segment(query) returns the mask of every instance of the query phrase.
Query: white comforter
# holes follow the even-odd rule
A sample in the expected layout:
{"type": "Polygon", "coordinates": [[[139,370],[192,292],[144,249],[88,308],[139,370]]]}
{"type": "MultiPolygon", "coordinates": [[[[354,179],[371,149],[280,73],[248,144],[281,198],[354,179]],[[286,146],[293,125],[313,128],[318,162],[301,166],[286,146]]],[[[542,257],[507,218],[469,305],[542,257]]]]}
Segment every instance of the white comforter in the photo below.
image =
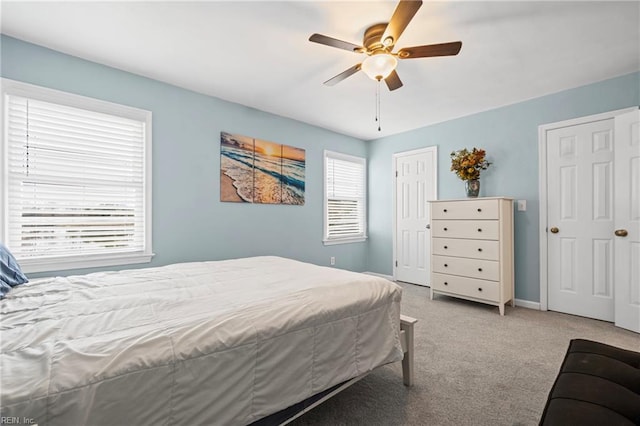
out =
{"type": "Polygon", "coordinates": [[[162,267],[37,280],[14,289],[0,304],[0,415],[31,419],[41,425],[220,425],[247,424],[300,401],[327,388],[379,366],[403,359],[399,338],[400,286],[381,278],[274,257],[259,257],[235,260],[178,264],[162,267]]]}

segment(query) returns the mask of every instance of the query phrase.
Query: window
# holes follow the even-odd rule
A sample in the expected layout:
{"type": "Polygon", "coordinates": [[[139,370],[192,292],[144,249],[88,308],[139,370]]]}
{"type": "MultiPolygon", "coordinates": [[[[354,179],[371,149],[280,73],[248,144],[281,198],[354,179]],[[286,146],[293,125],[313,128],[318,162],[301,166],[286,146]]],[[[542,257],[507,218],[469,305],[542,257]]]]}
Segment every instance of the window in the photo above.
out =
{"type": "Polygon", "coordinates": [[[146,111],[3,79],[3,133],[1,170],[3,178],[0,187],[3,202],[0,211],[0,237],[14,254],[25,271],[34,272],[150,262],[151,256],[151,113],[146,111]]]}
{"type": "Polygon", "coordinates": [[[329,151],[325,151],[324,157],[325,169],[325,209],[324,244],[333,244],[366,241],[366,159],[329,151]]]}

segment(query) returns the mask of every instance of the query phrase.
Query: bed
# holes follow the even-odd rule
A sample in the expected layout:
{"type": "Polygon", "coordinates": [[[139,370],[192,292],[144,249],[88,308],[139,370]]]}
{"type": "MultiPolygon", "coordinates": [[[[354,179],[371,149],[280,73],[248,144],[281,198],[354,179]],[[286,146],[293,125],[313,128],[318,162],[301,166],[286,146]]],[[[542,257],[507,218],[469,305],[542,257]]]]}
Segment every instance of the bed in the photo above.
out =
{"type": "Polygon", "coordinates": [[[267,256],[221,261],[183,263],[160,267],[96,273],[79,276],[36,279],[13,289],[0,303],[0,407],[3,417],[27,418],[40,425],[161,424],[202,424],[247,425],[319,394],[341,388],[380,366],[402,360],[404,381],[408,386],[412,379],[412,356],[403,356],[412,347],[411,331],[415,320],[405,317],[400,327],[401,288],[387,279],[277,257],[267,256]]]}

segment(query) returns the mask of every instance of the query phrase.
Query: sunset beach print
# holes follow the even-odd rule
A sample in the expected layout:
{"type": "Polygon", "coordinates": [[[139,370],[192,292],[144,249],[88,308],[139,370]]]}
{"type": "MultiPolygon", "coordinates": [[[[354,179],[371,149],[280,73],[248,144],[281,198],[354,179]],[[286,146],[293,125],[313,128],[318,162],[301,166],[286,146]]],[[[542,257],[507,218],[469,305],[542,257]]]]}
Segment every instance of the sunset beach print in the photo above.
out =
{"type": "Polygon", "coordinates": [[[221,190],[221,202],[238,202],[303,205],[304,201],[305,181],[305,150],[290,146],[239,135],[221,132],[220,144],[221,160],[220,186],[221,190]]]}

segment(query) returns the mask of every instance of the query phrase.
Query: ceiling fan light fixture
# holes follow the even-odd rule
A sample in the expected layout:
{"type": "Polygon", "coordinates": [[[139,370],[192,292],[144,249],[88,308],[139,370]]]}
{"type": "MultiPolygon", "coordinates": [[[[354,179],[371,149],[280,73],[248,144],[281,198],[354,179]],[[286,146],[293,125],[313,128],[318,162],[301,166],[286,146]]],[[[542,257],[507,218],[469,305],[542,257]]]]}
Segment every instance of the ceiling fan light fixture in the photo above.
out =
{"type": "Polygon", "coordinates": [[[395,69],[397,65],[397,59],[392,55],[384,52],[371,55],[364,60],[361,66],[362,71],[373,80],[379,81],[387,78],[395,69]]]}

